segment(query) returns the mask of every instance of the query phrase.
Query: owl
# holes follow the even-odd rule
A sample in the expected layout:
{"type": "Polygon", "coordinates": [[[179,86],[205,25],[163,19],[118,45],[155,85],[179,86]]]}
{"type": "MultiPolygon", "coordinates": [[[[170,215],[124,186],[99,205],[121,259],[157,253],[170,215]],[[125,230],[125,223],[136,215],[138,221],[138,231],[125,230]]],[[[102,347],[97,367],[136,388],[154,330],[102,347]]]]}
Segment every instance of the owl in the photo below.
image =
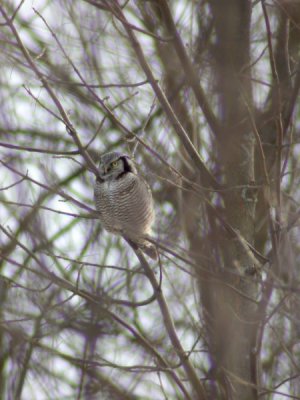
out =
{"type": "Polygon", "coordinates": [[[99,175],[96,180],[94,194],[96,208],[99,213],[99,218],[106,230],[115,234],[122,235],[136,244],[145,253],[152,259],[157,259],[156,247],[140,237],[151,233],[151,227],[154,221],[154,212],[152,194],[149,186],[138,173],[133,161],[128,155],[118,152],[110,152],[101,156],[99,166],[99,175]]]}

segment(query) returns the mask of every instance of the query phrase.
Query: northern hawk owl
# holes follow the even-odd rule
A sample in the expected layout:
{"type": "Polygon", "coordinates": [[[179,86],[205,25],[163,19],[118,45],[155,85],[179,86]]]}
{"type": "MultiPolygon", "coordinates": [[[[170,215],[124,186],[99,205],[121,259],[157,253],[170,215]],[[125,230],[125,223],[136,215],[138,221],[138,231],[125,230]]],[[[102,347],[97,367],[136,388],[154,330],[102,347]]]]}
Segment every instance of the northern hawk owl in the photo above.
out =
{"type": "Polygon", "coordinates": [[[155,247],[140,236],[146,235],[151,233],[151,227],[154,221],[154,210],[151,190],[146,182],[139,174],[132,159],[128,155],[118,152],[110,152],[101,156],[99,166],[99,175],[96,180],[94,195],[96,207],[99,214],[100,220],[106,230],[115,234],[119,234],[130,240],[140,247],[143,252],[153,259],[157,259],[157,253],[155,247]]]}

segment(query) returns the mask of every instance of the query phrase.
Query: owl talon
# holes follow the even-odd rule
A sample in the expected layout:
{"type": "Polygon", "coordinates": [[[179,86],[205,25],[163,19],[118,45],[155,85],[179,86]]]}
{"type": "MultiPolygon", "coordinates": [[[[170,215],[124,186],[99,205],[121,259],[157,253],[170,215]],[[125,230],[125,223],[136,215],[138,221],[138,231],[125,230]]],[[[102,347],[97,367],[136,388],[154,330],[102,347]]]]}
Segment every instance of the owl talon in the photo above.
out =
{"type": "Polygon", "coordinates": [[[151,244],[151,245],[146,244],[148,245],[143,245],[141,248],[143,252],[153,260],[155,260],[154,261],[158,259],[158,254],[155,246],[151,244]]]}

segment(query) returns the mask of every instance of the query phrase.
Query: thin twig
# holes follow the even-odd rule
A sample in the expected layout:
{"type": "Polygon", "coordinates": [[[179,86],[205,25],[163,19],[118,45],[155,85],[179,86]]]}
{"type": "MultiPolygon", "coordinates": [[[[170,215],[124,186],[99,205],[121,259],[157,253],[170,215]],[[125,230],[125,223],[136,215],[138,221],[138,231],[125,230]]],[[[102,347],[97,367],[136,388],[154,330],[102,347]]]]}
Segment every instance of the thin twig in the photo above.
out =
{"type": "Polygon", "coordinates": [[[0,163],[8,169],[20,176],[33,183],[41,187],[46,190],[50,193],[54,193],[58,194],[66,200],[70,201],[75,204],[79,207],[84,209],[88,211],[97,218],[97,214],[95,210],[89,207],[85,204],[80,202],[71,196],[67,194],[61,190],[57,187],[51,187],[34,179],[29,177],[29,175],[24,174],[6,163],[0,159],[0,163]]]}
{"type": "Polygon", "coordinates": [[[173,320],[166,301],[160,286],[160,284],[157,280],[154,273],[150,267],[143,254],[141,250],[130,241],[125,238],[125,239],[133,249],[141,264],[153,288],[156,292],[157,299],[163,318],[164,324],[171,342],[177,355],[180,360],[185,371],[195,391],[194,395],[198,400],[206,399],[206,395],[205,391],[197,374],[193,366],[187,356],[177,335],[173,320]]]}
{"type": "Polygon", "coordinates": [[[105,0],[105,4],[111,11],[115,15],[120,18],[123,25],[134,50],[137,56],[141,66],[165,112],[169,119],[174,129],[194,163],[204,179],[205,184],[214,188],[218,188],[220,186],[206,166],[204,162],[195,148],[188,135],[178,119],[166,96],[160,87],[152,72],[152,70],[147,61],[141,46],[132,29],[128,26],[128,22],[120,6],[116,1],[110,2],[105,0]]]}

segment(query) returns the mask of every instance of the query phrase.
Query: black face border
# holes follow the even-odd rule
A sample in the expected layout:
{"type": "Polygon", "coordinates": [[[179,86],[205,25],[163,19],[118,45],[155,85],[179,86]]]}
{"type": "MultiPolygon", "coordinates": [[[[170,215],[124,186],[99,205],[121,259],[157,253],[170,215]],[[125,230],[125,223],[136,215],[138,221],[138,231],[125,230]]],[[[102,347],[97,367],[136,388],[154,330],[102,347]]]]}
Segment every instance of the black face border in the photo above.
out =
{"type": "Polygon", "coordinates": [[[132,167],[131,164],[126,156],[123,156],[119,158],[122,160],[123,164],[123,166],[124,170],[118,175],[117,179],[119,179],[121,178],[128,173],[132,173],[134,172],[132,167]]]}
{"type": "Polygon", "coordinates": [[[130,172],[132,173],[134,172],[130,162],[129,162],[127,157],[123,156],[122,158],[121,156],[122,162],[123,160],[124,172],[122,173],[126,173],[130,172]]]}

